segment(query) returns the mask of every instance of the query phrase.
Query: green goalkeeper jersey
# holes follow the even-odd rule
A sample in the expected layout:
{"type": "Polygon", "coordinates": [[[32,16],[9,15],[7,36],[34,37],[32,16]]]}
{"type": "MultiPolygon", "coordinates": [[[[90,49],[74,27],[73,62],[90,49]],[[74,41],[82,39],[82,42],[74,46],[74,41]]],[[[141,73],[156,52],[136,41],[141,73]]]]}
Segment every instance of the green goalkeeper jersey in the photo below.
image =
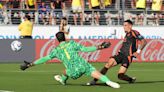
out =
{"type": "Polygon", "coordinates": [[[79,44],[72,40],[68,41],[70,42],[61,42],[57,47],[53,49],[49,55],[49,56],[51,59],[56,58],[58,58],[64,65],[66,69],[66,71],[68,75],[69,76],[75,79],[86,73],[86,74],[90,75],[90,73],[94,70],[96,69],[90,65],[86,60],[79,55],[79,52],[90,52],[95,51],[98,49],[94,46],[88,47],[82,46],[84,45],[79,44]]]}

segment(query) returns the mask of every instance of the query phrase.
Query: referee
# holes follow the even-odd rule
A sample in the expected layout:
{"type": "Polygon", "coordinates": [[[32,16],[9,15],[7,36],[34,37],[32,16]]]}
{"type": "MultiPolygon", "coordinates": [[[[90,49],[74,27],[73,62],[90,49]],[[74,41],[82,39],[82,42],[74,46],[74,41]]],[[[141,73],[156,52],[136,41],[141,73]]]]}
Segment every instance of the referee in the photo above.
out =
{"type": "Polygon", "coordinates": [[[32,39],[32,36],[33,24],[34,23],[30,22],[30,16],[29,15],[25,15],[24,20],[19,26],[18,28],[20,32],[20,39],[32,39]]]}

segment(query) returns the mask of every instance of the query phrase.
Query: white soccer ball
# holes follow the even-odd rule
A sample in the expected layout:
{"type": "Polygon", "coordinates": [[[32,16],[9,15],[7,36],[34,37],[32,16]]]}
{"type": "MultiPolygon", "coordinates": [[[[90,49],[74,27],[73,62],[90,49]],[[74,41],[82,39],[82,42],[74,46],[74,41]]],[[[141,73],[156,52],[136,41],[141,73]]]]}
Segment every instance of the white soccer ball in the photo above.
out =
{"type": "Polygon", "coordinates": [[[11,49],[16,52],[20,51],[22,48],[22,43],[20,41],[16,40],[12,42],[11,45],[11,49]]]}

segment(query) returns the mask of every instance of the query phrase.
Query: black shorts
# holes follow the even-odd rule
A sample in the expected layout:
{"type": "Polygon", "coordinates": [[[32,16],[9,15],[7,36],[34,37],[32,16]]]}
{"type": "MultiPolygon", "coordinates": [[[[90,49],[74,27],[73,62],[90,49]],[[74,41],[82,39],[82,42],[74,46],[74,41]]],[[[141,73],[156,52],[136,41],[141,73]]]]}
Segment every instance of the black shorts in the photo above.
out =
{"type": "Polygon", "coordinates": [[[99,12],[100,6],[94,6],[96,7],[92,7],[92,8],[94,11],[95,12],[99,12]]]}
{"type": "Polygon", "coordinates": [[[20,39],[32,39],[32,36],[20,36],[20,39]]]}
{"type": "Polygon", "coordinates": [[[132,58],[134,57],[123,55],[125,54],[119,53],[118,54],[110,58],[114,58],[116,60],[117,64],[120,64],[125,67],[128,68],[131,62],[132,62],[132,58]]]}

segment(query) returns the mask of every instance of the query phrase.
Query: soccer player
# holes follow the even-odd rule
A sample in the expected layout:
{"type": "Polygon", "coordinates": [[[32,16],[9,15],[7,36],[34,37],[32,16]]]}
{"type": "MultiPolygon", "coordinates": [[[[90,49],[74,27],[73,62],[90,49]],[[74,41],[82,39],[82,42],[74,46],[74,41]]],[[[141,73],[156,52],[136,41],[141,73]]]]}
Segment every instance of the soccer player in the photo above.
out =
{"type": "Polygon", "coordinates": [[[79,44],[72,40],[68,41],[66,41],[65,36],[66,35],[62,32],[58,32],[56,35],[57,39],[58,40],[60,44],[55,48],[52,50],[50,54],[46,56],[39,59],[32,63],[25,62],[20,68],[23,70],[24,70],[32,66],[41,64],[46,62],[54,58],[58,58],[64,65],[66,69],[66,73],[60,76],[61,75],[57,75],[53,77],[62,84],[65,85],[68,78],[69,77],[73,79],[76,79],[80,77],[85,74],[86,75],[92,76],[92,77],[100,80],[105,83],[109,86],[113,87],[114,88],[119,88],[120,86],[120,85],[114,82],[110,81],[107,77],[103,75],[99,72],[90,64],[84,59],[80,56],[78,54],[79,51],[85,52],[89,52],[98,50],[102,49],[107,48],[110,46],[110,43],[104,42],[100,45],[97,47],[93,46],[89,47],[86,47],[80,44],[79,44]]]}
{"type": "MultiPolygon", "coordinates": [[[[118,72],[118,77],[121,81],[122,80],[126,81],[130,83],[134,83],[136,79],[135,77],[131,77],[125,74],[129,66],[132,61],[133,57],[137,57],[141,51],[145,46],[146,45],[146,41],[143,36],[141,36],[139,32],[135,30],[132,29],[132,26],[133,24],[131,20],[126,20],[123,25],[125,33],[126,33],[126,35],[122,44],[122,46],[119,51],[115,56],[110,57],[110,59],[109,60],[101,70],[100,72],[104,75],[107,73],[108,69],[109,69],[119,64],[121,64],[121,66],[118,72]]],[[[89,84],[88,82],[87,85],[95,85],[97,80],[98,79],[96,79],[92,80],[89,84]]]]}

